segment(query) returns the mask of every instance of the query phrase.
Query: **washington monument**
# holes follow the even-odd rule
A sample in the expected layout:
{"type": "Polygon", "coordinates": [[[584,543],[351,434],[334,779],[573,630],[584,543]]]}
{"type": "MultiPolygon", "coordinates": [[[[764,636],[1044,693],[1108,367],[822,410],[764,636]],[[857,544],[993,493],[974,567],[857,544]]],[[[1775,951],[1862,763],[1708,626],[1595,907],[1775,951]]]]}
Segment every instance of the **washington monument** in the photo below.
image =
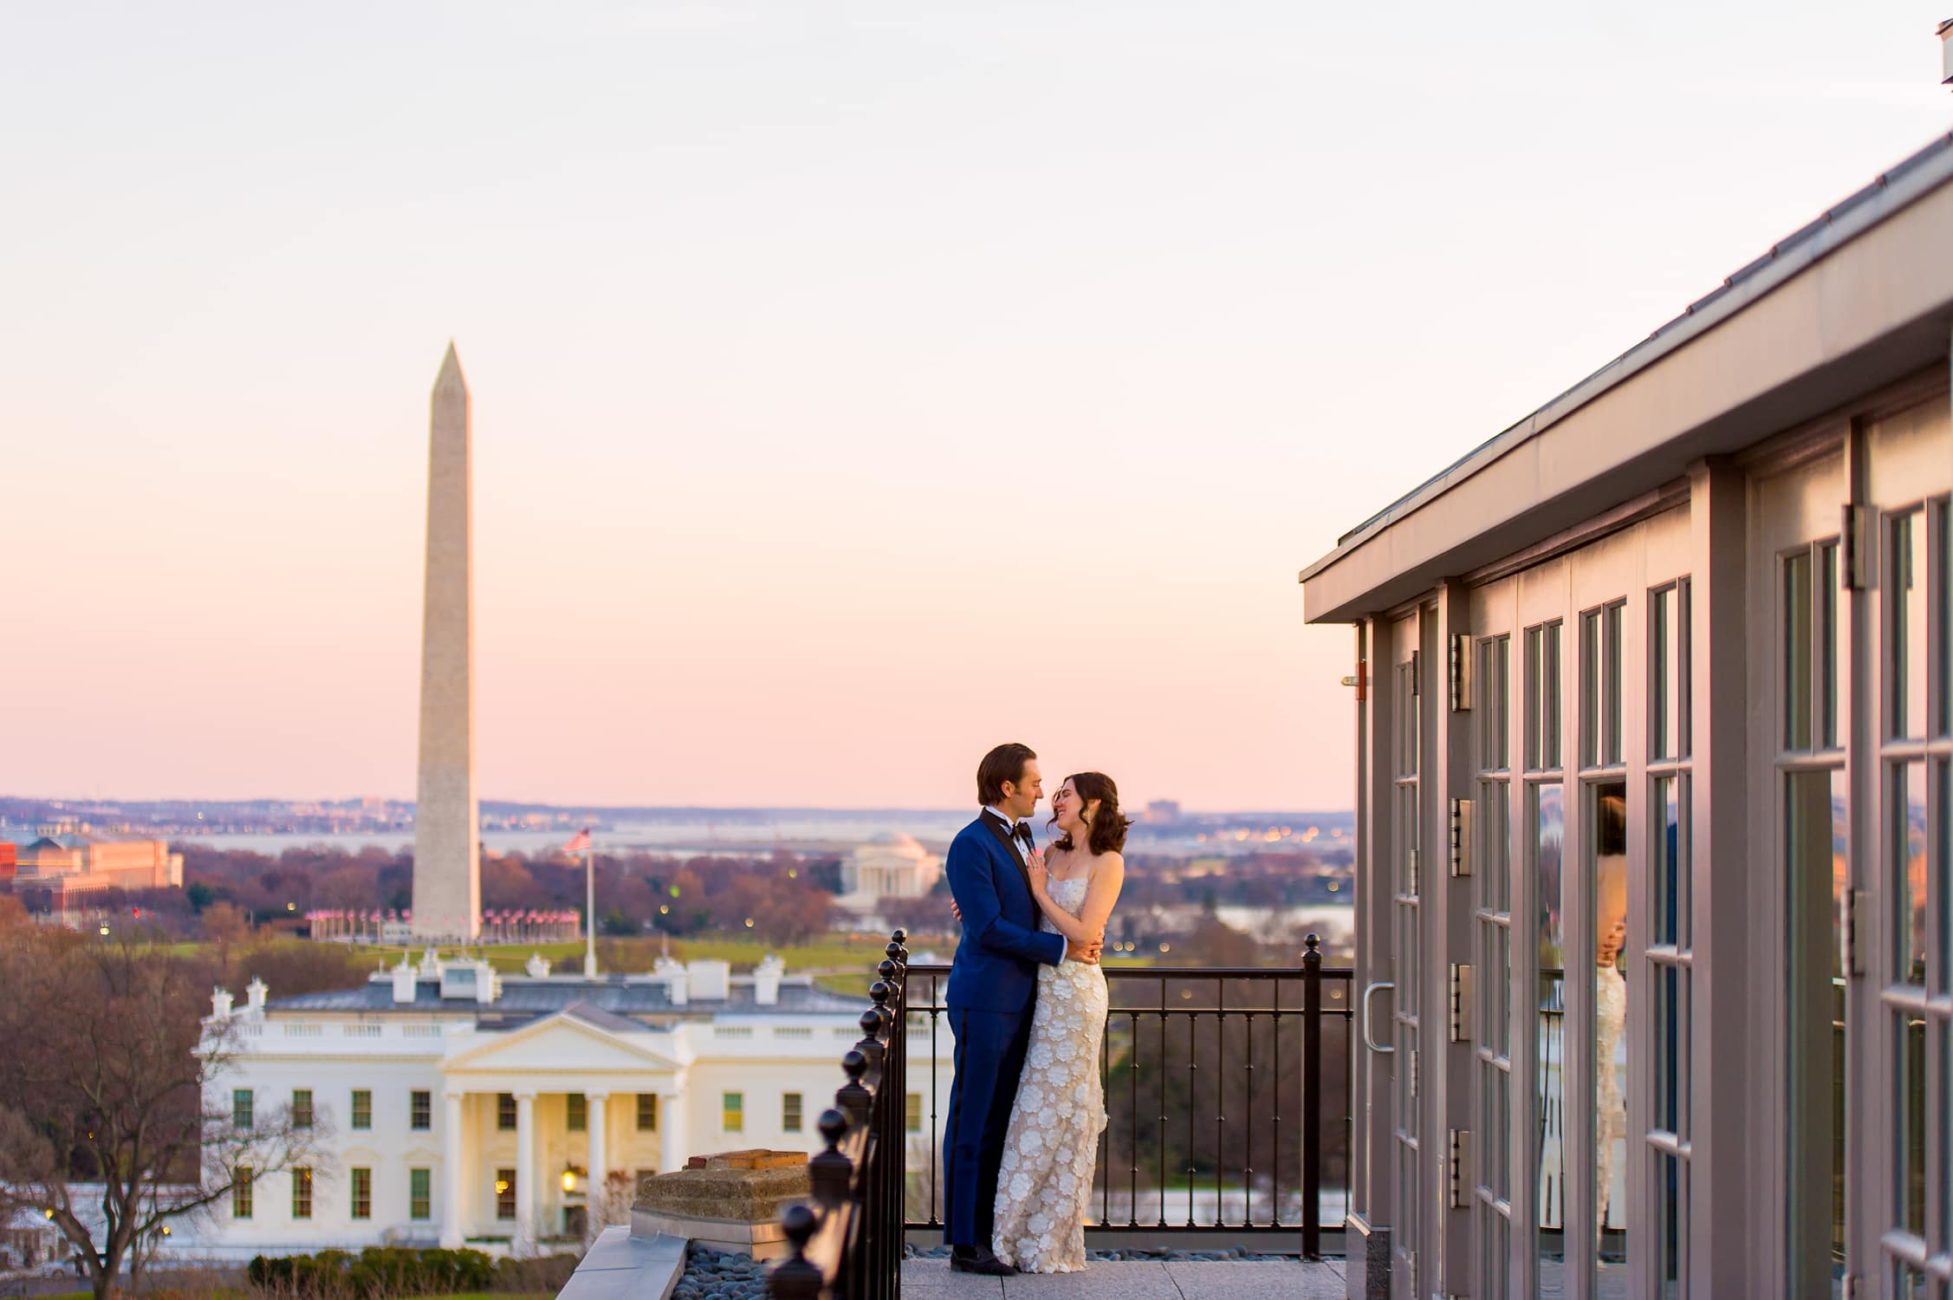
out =
{"type": "Polygon", "coordinates": [[[471,421],[469,395],[454,346],[450,344],[432,391],[413,897],[412,932],[431,939],[473,939],[479,934],[480,878],[473,742],[472,529],[471,421]]]}

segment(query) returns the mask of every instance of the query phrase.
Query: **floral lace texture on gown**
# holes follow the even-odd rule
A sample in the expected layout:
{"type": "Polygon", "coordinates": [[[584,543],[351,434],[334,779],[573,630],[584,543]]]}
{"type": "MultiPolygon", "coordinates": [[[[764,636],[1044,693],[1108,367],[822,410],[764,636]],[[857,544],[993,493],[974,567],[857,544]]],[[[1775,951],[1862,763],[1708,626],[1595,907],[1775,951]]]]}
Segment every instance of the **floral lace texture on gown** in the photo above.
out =
{"type": "MultiPolygon", "coordinates": [[[[1010,1118],[998,1181],[993,1246],[996,1257],[1026,1272],[1051,1273],[1079,1271],[1086,1267],[1083,1238],[1098,1142],[1108,1119],[1098,1065],[1108,1006],[1106,978],[1098,965],[1066,961],[1056,966],[1040,966],[1029,1044],[1010,1118]]],[[[1049,889],[1054,902],[1076,916],[1083,905],[1087,881],[1051,880],[1049,889]]],[[[1047,918],[1040,928],[1056,931],[1047,918]]]]}

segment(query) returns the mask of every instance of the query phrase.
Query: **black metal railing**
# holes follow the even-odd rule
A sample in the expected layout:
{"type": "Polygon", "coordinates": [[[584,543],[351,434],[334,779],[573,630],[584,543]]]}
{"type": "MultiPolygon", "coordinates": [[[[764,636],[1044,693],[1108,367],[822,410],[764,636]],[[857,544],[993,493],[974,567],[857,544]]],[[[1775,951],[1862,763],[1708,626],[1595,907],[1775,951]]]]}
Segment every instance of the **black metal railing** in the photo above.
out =
{"type": "MultiPolygon", "coordinates": [[[[1110,1004],[1099,1064],[1108,1117],[1092,1184],[1099,1214],[1087,1228],[1088,1244],[1121,1235],[1237,1234],[1250,1237],[1295,1236],[1305,1257],[1321,1258],[1324,1218],[1340,1224],[1347,1210],[1353,971],[1323,966],[1318,937],[1309,935],[1300,967],[1107,967],[1110,1004]]],[[[941,1230],[940,1139],[950,1071],[943,994],[949,966],[908,964],[904,932],[896,930],[869,993],[873,1004],[861,1017],[863,1037],[841,1060],[846,1080],[816,1124],[827,1149],[810,1159],[811,1202],[790,1207],[781,1220],[791,1253],[768,1274],[768,1292],[778,1300],[897,1300],[906,1232],[941,1230]],[[910,1042],[928,1053],[927,1092],[910,1096],[908,1062],[910,1042]]]]}
{"type": "MultiPolygon", "coordinates": [[[[1347,1210],[1350,1125],[1349,1074],[1354,972],[1323,965],[1318,937],[1309,935],[1300,967],[1107,967],[1109,1010],[1099,1061],[1108,1115],[1093,1176],[1094,1221],[1087,1227],[1087,1244],[1109,1246],[1139,1238],[1200,1234],[1261,1239],[1296,1236],[1303,1255],[1320,1258],[1324,1221],[1340,1227],[1347,1210]]],[[[919,1100],[928,1103],[928,1122],[911,1128],[914,1149],[904,1205],[905,1228],[918,1234],[942,1228],[942,1193],[939,1183],[942,1108],[947,1102],[951,1034],[942,997],[949,966],[913,964],[906,970],[909,1035],[929,1063],[919,1100]]]]}
{"type": "Polygon", "coordinates": [[[859,1019],[864,1036],[840,1060],[846,1082],[836,1091],[835,1106],[823,1112],[816,1123],[826,1149],[809,1160],[811,1203],[790,1206],[781,1220],[791,1253],[768,1274],[768,1294],[778,1300],[898,1300],[903,1242],[904,1140],[907,1088],[907,1035],[900,1030],[906,1022],[907,957],[905,932],[895,930],[869,992],[872,1005],[859,1019]]]}

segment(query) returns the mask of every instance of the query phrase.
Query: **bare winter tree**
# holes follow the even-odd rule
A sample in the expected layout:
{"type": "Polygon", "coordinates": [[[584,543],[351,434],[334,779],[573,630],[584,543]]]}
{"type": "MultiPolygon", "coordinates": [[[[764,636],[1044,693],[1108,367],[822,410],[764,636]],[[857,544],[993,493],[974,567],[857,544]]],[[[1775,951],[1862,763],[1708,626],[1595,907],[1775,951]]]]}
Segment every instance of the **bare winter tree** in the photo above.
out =
{"type": "Polygon", "coordinates": [[[70,1245],[97,1297],[112,1296],[172,1225],[228,1198],[241,1179],[312,1162],[325,1134],[288,1110],[234,1111],[219,1091],[238,1022],[206,1016],[207,968],[194,961],[125,945],[97,944],[68,932],[27,925],[0,934],[0,1037],[8,1059],[0,1074],[0,1218],[26,1209],[45,1214],[70,1245]]]}

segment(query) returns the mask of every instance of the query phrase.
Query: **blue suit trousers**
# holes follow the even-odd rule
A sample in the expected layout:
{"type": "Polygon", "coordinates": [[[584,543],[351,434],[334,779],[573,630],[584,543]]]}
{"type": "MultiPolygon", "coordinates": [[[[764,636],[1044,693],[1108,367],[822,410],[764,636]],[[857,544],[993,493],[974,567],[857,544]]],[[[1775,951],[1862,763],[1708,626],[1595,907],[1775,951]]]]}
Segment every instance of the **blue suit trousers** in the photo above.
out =
{"type": "Polygon", "coordinates": [[[954,1040],[954,1073],[944,1141],[944,1211],[946,1244],[991,1250],[998,1176],[1011,1113],[1030,1035],[1031,1006],[1020,1012],[1005,1012],[956,1007],[948,1011],[954,1040]]]}

